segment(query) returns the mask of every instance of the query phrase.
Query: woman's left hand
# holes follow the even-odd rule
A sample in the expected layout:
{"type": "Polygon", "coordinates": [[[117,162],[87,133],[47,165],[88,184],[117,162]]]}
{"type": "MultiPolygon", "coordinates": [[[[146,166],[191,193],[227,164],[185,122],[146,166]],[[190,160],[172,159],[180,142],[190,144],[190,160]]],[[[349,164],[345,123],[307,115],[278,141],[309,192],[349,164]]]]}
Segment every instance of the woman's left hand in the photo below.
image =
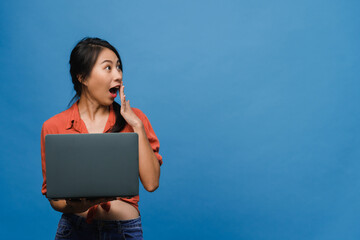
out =
{"type": "Polygon", "coordinates": [[[134,128],[141,127],[143,123],[142,122],[138,117],[132,110],[130,105],[130,101],[128,99],[126,102],[126,97],[124,93],[124,86],[125,85],[121,84],[119,92],[120,92],[119,97],[120,95],[121,104],[121,108],[120,112],[128,124],[134,128]]]}

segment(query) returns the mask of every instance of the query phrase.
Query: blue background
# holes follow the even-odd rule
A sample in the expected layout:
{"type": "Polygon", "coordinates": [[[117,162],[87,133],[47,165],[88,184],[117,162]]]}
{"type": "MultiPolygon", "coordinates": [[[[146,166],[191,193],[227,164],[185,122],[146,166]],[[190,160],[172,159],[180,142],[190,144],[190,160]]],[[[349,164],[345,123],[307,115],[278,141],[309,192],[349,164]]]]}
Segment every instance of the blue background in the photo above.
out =
{"type": "Polygon", "coordinates": [[[148,117],[161,143],[160,152],[164,158],[159,189],[152,194],[141,189],[140,202],[145,239],[275,239],[340,240],[360,238],[359,190],[360,184],[359,72],[360,48],[360,1],[323,0],[287,1],[283,0],[225,1],[122,1],[91,1],[87,0],[33,1],[0,1],[0,21],[1,68],[0,75],[1,126],[0,181],[1,198],[0,239],[53,239],[60,214],[53,210],[41,192],[40,130],[45,120],[64,110],[74,94],[70,78],[68,61],[71,50],[80,39],[86,36],[96,36],[107,40],[118,49],[123,60],[126,94],[132,106],[141,109],[148,117]]]}

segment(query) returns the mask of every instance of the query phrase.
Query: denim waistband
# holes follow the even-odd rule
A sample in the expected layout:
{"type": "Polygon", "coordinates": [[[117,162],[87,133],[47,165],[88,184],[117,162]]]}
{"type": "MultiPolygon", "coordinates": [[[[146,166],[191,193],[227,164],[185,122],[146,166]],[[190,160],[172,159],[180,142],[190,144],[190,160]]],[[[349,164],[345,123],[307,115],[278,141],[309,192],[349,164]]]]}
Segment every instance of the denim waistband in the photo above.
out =
{"type": "Polygon", "coordinates": [[[68,220],[74,225],[78,228],[82,228],[87,227],[92,228],[96,228],[100,227],[105,228],[115,228],[124,229],[137,227],[141,227],[141,216],[138,217],[134,219],[126,220],[100,220],[94,219],[92,223],[88,224],[86,221],[86,219],[80,216],[73,214],[67,214],[63,213],[62,218],[64,218],[68,220]]]}

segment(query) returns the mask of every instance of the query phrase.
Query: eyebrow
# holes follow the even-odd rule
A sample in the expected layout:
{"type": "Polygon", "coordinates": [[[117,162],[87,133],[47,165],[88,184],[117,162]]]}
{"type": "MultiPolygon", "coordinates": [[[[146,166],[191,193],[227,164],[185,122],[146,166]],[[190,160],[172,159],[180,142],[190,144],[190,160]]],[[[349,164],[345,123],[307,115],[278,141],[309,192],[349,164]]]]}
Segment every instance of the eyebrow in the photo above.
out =
{"type": "MultiPolygon", "coordinates": [[[[99,64],[102,64],[106,62],[110,62],[111,64],[114,63],[110,60],[105,60],[99,64]]],[[[118,61],[117,59],[117,63],[120,63],[119,59],[118,61]]]]}

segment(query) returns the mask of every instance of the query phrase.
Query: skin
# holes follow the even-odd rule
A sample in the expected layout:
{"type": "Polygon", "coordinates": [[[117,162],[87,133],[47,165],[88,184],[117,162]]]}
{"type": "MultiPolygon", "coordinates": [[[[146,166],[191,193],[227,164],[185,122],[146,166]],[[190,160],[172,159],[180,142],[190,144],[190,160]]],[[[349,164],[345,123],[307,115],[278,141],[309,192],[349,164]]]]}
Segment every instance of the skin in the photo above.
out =
{"type": "MultiPolygon", "coordinates": [[[[160,165],[150,145],[142,122],[132,110],[130,104],[130,100],[126,100],[122,78],[122,72],[119,67],[119,63],[116,54],[109,49],[104,48],[99,55],[89,77],[85,79],[78,78],[83,85],[82,93],[78,105],[80,116],[86,126],[89,133],[102,133],[105,127],[110,111],[109,106],[113,103],[114,99],[109,93],[110,88],[116,86],[120,86],[121,114],[127,122],[139,136],[139,173],[142,184],[147,191],[152,192],[159,187],[160,165]]],[[[139,216],[138,211],[131,205],[125,202],[111,198],[100,198],[96,199],[81,199],[76,201],[68,199],[50,200],[50,204],[55,210],[65,213],[74,213],[82,217],[86,217],[88,209],[93,206],[102,202],[112,201],[109,213],[100,207],[97,208],[96,219],[109,220],[126,220],[133,219],[139,216]]]]}

